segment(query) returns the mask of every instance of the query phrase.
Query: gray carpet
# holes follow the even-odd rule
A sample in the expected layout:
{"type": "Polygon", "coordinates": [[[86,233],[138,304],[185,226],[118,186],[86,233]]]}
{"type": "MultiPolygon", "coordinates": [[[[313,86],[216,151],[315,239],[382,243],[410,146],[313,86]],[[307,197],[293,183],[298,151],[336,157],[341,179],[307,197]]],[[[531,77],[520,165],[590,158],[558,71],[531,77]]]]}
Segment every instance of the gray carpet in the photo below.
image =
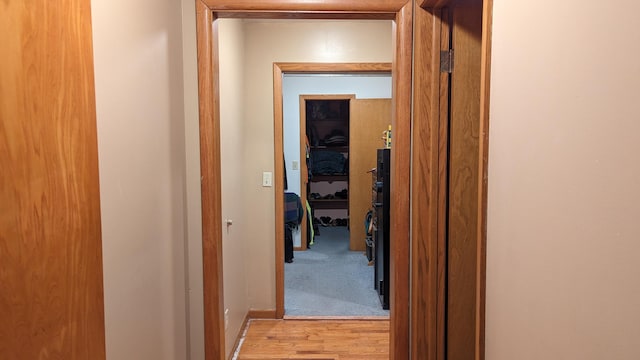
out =
{"type": "Polygon", "coordinates": [[[295,251],[293,263],[285,263],[285,315],[294,316],[388,316],[389,310],[383,310],[376,292],[373,287],[373,266],[368,266],[367,258],[362,251],[348,251],[349,235],[347,227],[320,227],[320,236],[316,236],[315,243],[311,248],[305,251],[295,251]]]}

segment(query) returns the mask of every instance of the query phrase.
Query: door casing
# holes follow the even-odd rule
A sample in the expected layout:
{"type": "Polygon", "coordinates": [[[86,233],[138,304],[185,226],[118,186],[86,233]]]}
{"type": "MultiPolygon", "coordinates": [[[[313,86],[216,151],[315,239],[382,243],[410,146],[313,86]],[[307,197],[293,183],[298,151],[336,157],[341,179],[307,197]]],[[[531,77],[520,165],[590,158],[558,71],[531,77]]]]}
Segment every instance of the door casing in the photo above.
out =
{"type": "MultiPolygon", "coordinates": [[[[274,122],[274,149],[275,209],[275,224],[284,224],[284,206],[282,196],[277,196],[284,192],[284,180],[282,170],[284,166],[282,157],[283,149],[283,116],[282,75],[287,73],[389,73],[392,69],[391,64],[387,63],[274,63],[273,68],[274,122]]],[[[281,226],[275,226],[276,270],[276,318],[283,318],[284,314],[284,263],[280,260],[284,259],[284,244],[277,240],[284,238],[284,231],[281,226]]],[[[350,98],[350,95],[336,95],[328,96],[315,95],[304,97],[311,99],[321,98],[344,99],[350,98]]],[[[301,123],[301,137],[304,130],[301,123]]],[[[300,168],[305,171],[306,165],[300,168]]],[[[307,231],[304,226],[302,231],[307,231]]]]}
{"type": "MultiPolygon", "coordinates": [[[[299,95],[299,119],[300,133],[299,137],[300,149],[300,174],[306,174],[308,170],[306,162],[306,150],[303,141],[305,139],[307,130],[305,105],[307,100],[350,100],[355,99],[355,94],[327,94],[325,95],[299,95]]],[[[294,247],[294,250],[307,250],[307,230],[309,221],[306,209],[305,214],[300,227],[301,243],[299,247],[294,247]]],[[[301,175],[300,182],[300,196],[304,206],[304,202],[307,198],[307,193],[306,188],[305,177],[301,175]]],[[[283,97],[282,88],[275,87],[276,83],[274,81],[274,108],[275,106],[275,98],[279,96],[283,97]]],[[[280,125],[274,124],[274,128],[277,132],[280,126],[280,131],[284,131],[282,118],[278,119],[274,115],[274,119],[277,123],[280,119],[280,125]]],[[[280,246],[277,235],[275,247],[280,246]]],[[[278,174],[280,168],[274,169],[274,174],[278,174]]],[[[277,195],[275,201],[283,201],[277,195]]],[[[309,63],[309,67],[313,68],[313,63],[309,63]]],[[[275,147],[276,153],[273,155],[276,156],[278,149],[275,147]]],[[[276,226],[281,223],[276,220],[276,226]]],[[[311,74],[318,74],[314,72],[307,72],[311,74]]],[[[276,263],[280,265],[278,260],[276,263]]],[[[274,146],[278,146],[276,143],[274,146]]]]}
{"type": "MultiPolygon", "coordinates": [[[[428,358],[438,359],[436,349],[442,334],[442,310],[438,302],[438,291],[443,279],[436,260],[441,259],[438,229],[438,183],[440,176],[438,148],[443,140],[434,132],[442,109],[437,100],[439,89],[439,47],[432,46],[439,37],[433,30],[438,9],[456,0],[377,0],[364,2],[356,0],[326,0],[318,3],[290,0],[196,0],[196,14],[202,191],[205,346],[206,359],[223,359],[225,355],[222,268],[222,226],[220,196],[220,132],[217,34],[213,19],[222,17],[237,18],[379,19],[394,20],[394,53],[392,66],[393,82],[393,116],[394,146],[392,152],[392,189],[394,196],[391,203],[391,245],[395,252],[391,259],[391,285],[394,290],[391,298],[390,359],[428,358]],[[415,76],[416,84],[412,90],[413,32],[414,2],[417,15],[427,9],[429,14],[423,19],[425,28],[417,31],[415,76]],[[411,144],[424,134],[428,142],[412,149],[411,144]],[[418,227],[425,230],[427,235],[416,232],[418,227]]],[[[484,292],[485,276],[487,164],[492,0],[483,1],[480,143],[479,218],[477,226],[478,270],[477,285],[476,359],[484,359],[484,292]]],[[[283,213],[283,205],[276,204],[275,215],[283,213]]]]}
{"type": "Polygon", "coordinates": [[[448,8],[460,5],[481,6],[482,21],[480,75],[478,79],[480,86],[479,144],[477,153],[478,159],[477,203],[478,209],[477,224],[470,224],[476,229],[474,242],[476,261],[474,301],[475,305],[474,360],[484,359],[486,250],[487,185],[489,107],[492,0],[425,0],[417,2],[414,16],[416,41],[414,45],[414,79],[412,172],[411,275],[411,358],[421,358],[442,360],[446,358],[446,343],[445,339],[447,318],[446,297],[447,236],[448,156],[447,149],[449,145],[448,122],[449,102],[447,98],[449,89],[448,74],[440,72],[440,51],[445,49],[442,45],[449,42],[441,28],[446,21],[448,8]]]}

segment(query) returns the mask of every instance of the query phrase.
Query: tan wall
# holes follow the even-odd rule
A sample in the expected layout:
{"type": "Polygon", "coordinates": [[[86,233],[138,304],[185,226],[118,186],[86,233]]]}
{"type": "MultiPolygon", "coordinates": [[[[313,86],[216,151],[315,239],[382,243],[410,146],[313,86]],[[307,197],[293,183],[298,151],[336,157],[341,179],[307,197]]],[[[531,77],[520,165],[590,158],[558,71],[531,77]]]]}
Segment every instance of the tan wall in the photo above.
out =
{"type": "Polygon", "coordinates": [[[571,0],[563,2],[537,1],[496,1],[494,23],[489,167],[486,355],[489,360],[566,359],[640,359],[640,306],[640,228],[638,220],[640,216],[640,119],[638,104],[640,29],[637,25],[638,2],[629,0],[601,3],[571,0]]]}
{"type": "Polygon", "coordinates": [[[182,34],[183,56],[184,92],[185,166],[186,225],[188,270],[187,274],[188,324],[188,349],[191,360],[197,360],[204,359],[204,313],[203,290],[202,237],[202,223],[200,167],[199,120],[198,98],[195,8],[196,2],[191,0],[182,0],[182,34]]]}
{"type": "Polygon", "coordinates": [[[251,221],[246,233],[246,253],[249,299],[249,307],[255,309],[275,309],[275,272],[274,195],[273,188],[261,187],[261,172],[274,170],[273,147],[273,62],[390,62],[392,58],[391,37],[391,21],[322,22],[314,21],[249,21],[246,25],[245,72],[245,141],[244,166],[246,203],[244,216],[251,221]]]}
{"type": "Polygon", "coordinates": [[[103,240],[106,349],[108,359],[185,359],[187,352],[185,307],[184,178],[184,130],[180,4],[175,2],[92,0],[92,8],[95,66],[100,182],[103,240]]]}
{"type": "Polygon", "coordinates": [[[228,323],[226,333],[226,350],[228,355],[232,349],[248,310],[248,294],[245,264],[247,260],[245,255],[247,243],[245,234],[251,226],[251,219],[246,216],[244,193],[243,152],[245,145],[243,118],[245,105],[244,100],[244,70],[242,66],[244,54],[244,42],[243,21],[231,19],[219,19],[220,79],[220,88],[225,90],[220,93],[221,142],[222,198],[222,219],[232,221],[232,225],[223,227],[222,237],[223,241],[224,302],[225,311],[228,311],[228,323]]]}

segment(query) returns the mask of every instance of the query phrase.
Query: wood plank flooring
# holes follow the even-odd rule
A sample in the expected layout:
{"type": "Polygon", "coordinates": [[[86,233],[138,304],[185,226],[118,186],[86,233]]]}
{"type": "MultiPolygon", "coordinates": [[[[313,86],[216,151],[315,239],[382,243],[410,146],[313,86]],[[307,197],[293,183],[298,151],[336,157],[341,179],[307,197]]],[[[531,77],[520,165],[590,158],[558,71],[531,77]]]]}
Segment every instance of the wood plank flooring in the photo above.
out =
{"type": "Polygon", "coordinates": [[[239,360],[259,359],[263,360],[286,359],[344,360],[355,359],[389,359],[389,320],[250,320],[237,358],[239,360]]]}

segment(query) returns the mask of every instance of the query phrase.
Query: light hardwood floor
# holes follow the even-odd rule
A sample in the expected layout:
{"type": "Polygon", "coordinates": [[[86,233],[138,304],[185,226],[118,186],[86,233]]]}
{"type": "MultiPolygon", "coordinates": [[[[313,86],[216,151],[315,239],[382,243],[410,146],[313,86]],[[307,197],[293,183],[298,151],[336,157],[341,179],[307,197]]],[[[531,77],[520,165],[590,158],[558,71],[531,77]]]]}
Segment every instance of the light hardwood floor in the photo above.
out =
{"type": "Polygon", "coordinates": [[[250,320],[239,353],[237,360],[258,359],[264,360],[279,359],[313,359],[317,360],[380,359],[389,359],[389,320],[250,320]]]}

